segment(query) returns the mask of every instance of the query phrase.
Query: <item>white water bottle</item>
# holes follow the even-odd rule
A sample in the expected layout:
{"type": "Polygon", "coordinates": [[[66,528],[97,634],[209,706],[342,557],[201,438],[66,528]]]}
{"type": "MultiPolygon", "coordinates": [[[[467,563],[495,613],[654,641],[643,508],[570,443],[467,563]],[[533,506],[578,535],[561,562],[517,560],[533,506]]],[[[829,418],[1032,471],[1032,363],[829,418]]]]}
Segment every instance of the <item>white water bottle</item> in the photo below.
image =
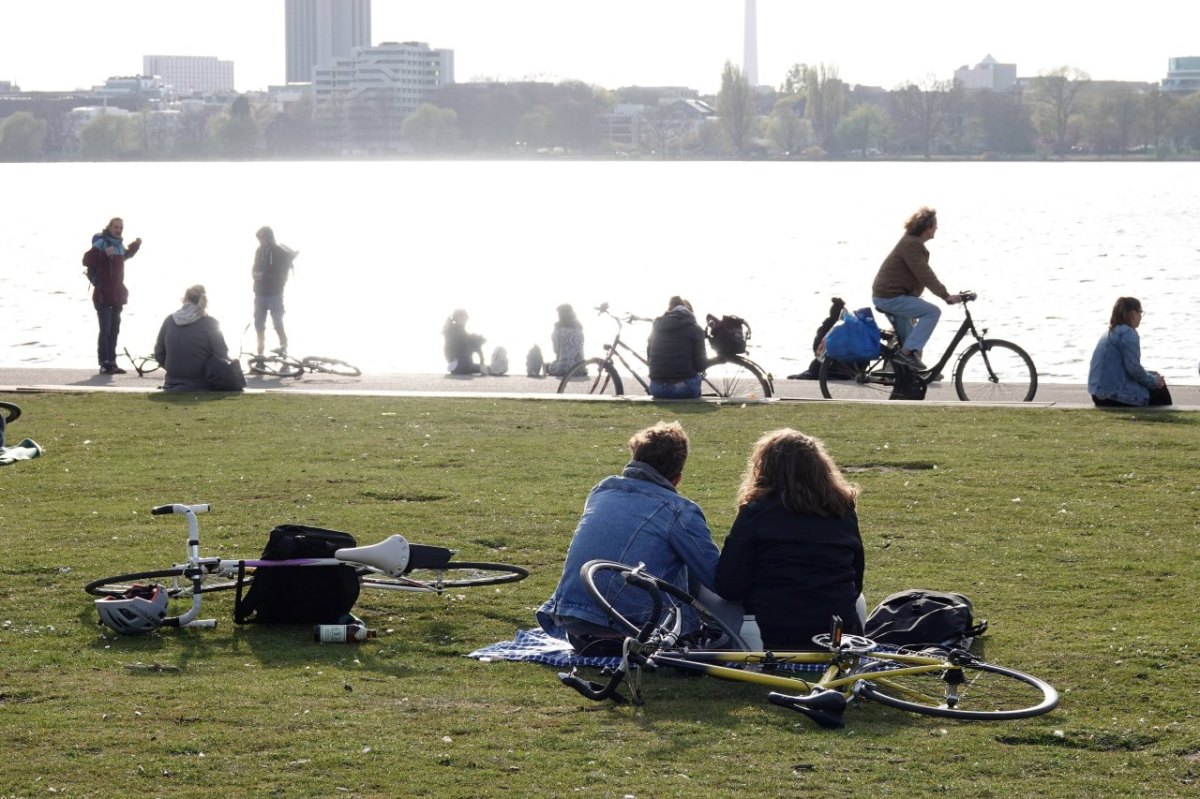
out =
{"type": "Polygon", "coordinates": [[[377,637],[377,631],[369,628],[359,622],[358,624],[338,624],[314,625],[314,641],[321,643],[356,643],[377,637]]]}

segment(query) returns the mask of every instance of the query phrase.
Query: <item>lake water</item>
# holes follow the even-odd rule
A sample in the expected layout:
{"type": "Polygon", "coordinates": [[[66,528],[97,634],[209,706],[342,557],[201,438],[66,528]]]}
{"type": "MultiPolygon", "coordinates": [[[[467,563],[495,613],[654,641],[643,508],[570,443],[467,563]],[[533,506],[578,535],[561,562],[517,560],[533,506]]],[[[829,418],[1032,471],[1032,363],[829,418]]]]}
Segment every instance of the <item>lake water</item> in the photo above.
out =
{"type": "MultiPolygon", "coordinates": [[[[751,355],[780,377],[801,370],[811,358],[811,340],[834,294],[856,307],[870,304],[870,281],[912,211],[924,203],[939,209],[939,235],[930,245],[933,267],[949,289],[979,292],[973,313],[995,334],[1029,350],[1044,381],[1084,382],[1092,348],[1104,329],[1116,296],[1138,296],[1145,307],[1143,362],[1176,383],[1196,383],[1200,346],[1200,227],[1200,163],[1032,163],[452,162],[389,161],[271,163],[0,164],[0,219],[10,242],[0,302],[0,366],[94,366],[96,321],[79,258],[93,235],[115,214],[126,219],[126,239],[144,238],[143,251],[126,266],[131,300],[124,316],[121,343],[135,353],[149,352],[161,322],[189,284],[203,282],[232,349],[249,346],[252,297],[249,274],[259,225],[272,225],[280,242],[302,251],[286,294],[292,353],[344,357],[370,372],[442,372],[440,324],[455,306],[470,310],[470,328],[507,349],[513,371],[523,372],[525,352],[537,341],[547,354],[557,304],[571,302],[585,323],[588,353],[598,353],[613,324],[589,310],[601,302],[645,317],[659,314],[672,293],[690,298],[699,313],[742,315],[753,327],[751,355]]],[[[941,351],[961,318],[961,310],[948,306],[928,351],[941,351]]],[[[628,333],[641,347],[649,326],[628,333]]]]}

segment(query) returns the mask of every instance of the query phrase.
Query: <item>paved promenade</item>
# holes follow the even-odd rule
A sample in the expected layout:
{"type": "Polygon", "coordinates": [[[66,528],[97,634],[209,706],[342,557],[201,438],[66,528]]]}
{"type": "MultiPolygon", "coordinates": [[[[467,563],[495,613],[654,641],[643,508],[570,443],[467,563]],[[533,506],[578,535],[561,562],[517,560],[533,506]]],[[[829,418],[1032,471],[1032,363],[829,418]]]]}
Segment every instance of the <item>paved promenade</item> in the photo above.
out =
{"type": "MultiPolygon", "coordinates": [[[[248,376],[248,391],[408,396],[455,396],[474,395],[557,398],[557,378],[530,378],[519,374],[499,377],[418,374],[367,375],[351,378],[307,374],[297,380],[248,376]]],[[[3,368],[0,372],[0,392],[87,391],[155,392],[162,385],[162,371],[141,377],[131,370],[127,375],[99,375],[92,369],[3,368]]],[[[1092,407],[1085,386],[1072,384],[1040,384],[1032,407],[1092,407]]],[[[776,396],[783,401],[822,401],[817,381],[776,379],[776,396]]],[[[1176,409],[1200,410],[1200,385],[1170,386],[1176,409]]],[[[929,387],[926,403],[959,403],[951,380],[946,380],[929,387]]],[[[640,394],[629,394],[628,400],[646,401],[650,398],[640,394]]]]}

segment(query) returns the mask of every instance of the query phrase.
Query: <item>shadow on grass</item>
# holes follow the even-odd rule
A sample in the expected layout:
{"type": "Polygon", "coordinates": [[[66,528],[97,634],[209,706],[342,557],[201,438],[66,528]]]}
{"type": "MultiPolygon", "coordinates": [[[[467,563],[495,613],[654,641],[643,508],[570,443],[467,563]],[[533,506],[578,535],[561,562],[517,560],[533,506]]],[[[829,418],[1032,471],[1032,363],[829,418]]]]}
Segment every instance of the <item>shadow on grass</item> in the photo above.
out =
{"type": "Polygon", "coordinates": [[[1104,408],[1096,409],[1110,415],[1123,417],[1125,421],[1171,424],[1196,424],[1197,414],[1190,412],[1154,409],[1104,408]]]}
{"type": "Polygon", "coordinates": [[[237,398],[243,396],[241,392],[205,392],[160,392],[146,395],[147,401],[168,404],[180,404],[207,403],[237,398]]]}

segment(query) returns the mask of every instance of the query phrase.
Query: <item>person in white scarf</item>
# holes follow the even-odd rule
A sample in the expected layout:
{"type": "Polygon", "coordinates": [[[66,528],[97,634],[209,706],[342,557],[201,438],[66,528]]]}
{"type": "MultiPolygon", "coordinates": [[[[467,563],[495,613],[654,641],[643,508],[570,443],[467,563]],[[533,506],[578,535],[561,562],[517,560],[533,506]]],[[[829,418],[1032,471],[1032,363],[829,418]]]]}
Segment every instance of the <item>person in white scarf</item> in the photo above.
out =
{"type": "Polygon", "coordinates": [[[163,387],[164,391],[203,391],[208,389],[206,374],[208,362],[213,357],[228,359],[228,348],[216,319],[207,314],[208,300],[204,286],[198,284],[186,289],[181,307],[166,318],[161,326],[154,349],[155,357],[167,372],[163,387]]]}

